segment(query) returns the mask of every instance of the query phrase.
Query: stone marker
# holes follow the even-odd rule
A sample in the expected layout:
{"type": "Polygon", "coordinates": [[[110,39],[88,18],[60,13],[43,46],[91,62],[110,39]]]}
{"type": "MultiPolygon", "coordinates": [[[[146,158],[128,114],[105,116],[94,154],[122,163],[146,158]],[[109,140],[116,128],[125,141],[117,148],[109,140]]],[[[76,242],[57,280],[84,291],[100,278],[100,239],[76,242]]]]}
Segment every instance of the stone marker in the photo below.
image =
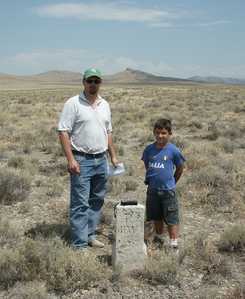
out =
{"type": "Polygon", "coordinates": [[[139,269],[143,269],[147,253],[146,250],[146,246],[144,242],[144,224],[145,206],[136,203],[135,205],[124,205],[120,204],[116,206],[115,213],[115,230],[114,241],[112,251],[112,259],[113,267],[114,271],[119,271],[120,273],[124,273],[133,270],[139,269]]]}

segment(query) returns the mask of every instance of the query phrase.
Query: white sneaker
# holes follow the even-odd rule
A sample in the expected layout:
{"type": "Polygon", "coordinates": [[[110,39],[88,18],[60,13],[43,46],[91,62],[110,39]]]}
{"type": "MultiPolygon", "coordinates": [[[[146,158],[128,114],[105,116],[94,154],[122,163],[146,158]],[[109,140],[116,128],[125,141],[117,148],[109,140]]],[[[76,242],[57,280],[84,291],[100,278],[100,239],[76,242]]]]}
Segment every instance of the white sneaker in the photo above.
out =
{"type": "Polygon", "coordinates": [[[106,246],[101,242],[95,239],[93,240],[88,241],[88,245],[92,247],[104,248],[102,247],[106,246]]]}
{"type": "Polygon", "coordinates": [[[170,247],[178,249],[178,239],[170,239],[170,247]]]}

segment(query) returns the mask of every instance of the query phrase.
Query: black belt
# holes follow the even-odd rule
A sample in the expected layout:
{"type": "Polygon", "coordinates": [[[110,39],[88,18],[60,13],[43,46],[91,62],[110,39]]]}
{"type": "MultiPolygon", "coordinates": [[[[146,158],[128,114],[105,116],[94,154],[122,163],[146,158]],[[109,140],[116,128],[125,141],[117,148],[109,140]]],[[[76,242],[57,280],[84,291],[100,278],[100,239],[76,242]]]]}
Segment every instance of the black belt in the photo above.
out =
{"type": "Polygon", "coordinates": [[[73,154],[76,155],[84,156],[88,158],[99,158],[104,157],[104,156],[106,152],[99,153],[95,154],[82,152],[80,151],[72,150],[73,154]]]}

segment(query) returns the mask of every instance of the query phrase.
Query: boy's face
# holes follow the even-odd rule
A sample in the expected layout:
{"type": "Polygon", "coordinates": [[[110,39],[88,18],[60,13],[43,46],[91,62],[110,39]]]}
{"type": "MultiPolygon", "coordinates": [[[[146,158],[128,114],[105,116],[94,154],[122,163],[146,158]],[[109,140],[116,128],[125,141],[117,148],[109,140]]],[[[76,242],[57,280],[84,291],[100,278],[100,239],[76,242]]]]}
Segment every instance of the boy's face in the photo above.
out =
{"type": "Polygon", "coordinates": [[[157,128],[153,131],[156,141],[157,145],[162,146],[166,145],[168,142],[170,138],[171,134],[168,130],[164,129],[157,128]]]}

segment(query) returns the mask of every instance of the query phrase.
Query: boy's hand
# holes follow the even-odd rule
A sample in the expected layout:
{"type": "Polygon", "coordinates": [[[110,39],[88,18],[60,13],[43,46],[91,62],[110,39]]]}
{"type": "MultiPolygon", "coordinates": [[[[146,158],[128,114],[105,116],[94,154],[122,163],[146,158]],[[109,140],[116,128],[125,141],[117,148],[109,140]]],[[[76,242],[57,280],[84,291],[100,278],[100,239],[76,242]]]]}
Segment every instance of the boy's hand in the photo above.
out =
{"type": "Polygon", "coordinates": [[[183,164],[177,167],[176,168],[174,176],[175,180],[176,184],[177,183],[181,176],[183,172],[184,166],[183,164]]]}

